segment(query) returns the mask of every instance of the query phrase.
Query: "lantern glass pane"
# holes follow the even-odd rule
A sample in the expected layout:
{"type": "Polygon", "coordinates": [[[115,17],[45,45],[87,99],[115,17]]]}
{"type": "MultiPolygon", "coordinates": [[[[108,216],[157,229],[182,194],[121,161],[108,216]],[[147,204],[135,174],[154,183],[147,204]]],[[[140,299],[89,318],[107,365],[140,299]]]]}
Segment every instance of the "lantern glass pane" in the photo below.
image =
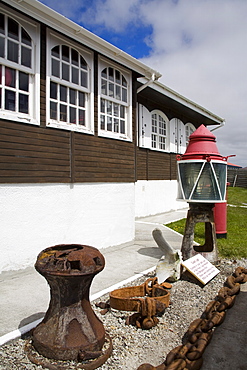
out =
{"type": "Polygon", "coordinates": [[[218,183],[219,185],[222,200],[225,200],[226,187],[227,175],[227,167],[226,163],[213,163],[213,165],[218,183]]]}
{"type": "Polygon", "coordinates": [[[185,199],[189,199],[192,190],[195,184],[201,169],[203,162],[198,162],[184,163],[180,162],[179,165],[179,170],[182,188],[184,193],[185,199]]]}
{"type": "Polygon", "coordinates": [[[209,162],[207,162],[204,167],[201,173],[196,186],[193,192],[191,199],[194,200],[212,201],[221,200],[221,199],[214,174],[211,166],[209,162]]]}

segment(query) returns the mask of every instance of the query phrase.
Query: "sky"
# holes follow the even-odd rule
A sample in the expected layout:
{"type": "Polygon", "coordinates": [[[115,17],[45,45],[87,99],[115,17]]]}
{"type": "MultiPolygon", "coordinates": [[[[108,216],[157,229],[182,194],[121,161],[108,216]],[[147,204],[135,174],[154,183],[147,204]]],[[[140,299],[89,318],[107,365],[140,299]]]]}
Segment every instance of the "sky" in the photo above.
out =
{"type": "Polygon", "coordinates": [[[90,0],[71,0],[68,7],[68,0],[42,0],[41,2],[77,23],[161,73],[160,82],[217,115],[225,119],[225,126],[214,131],[217,141],[218,151],[224,156],[237,155],[228,161],[243,167],[247,167],[247,34],[247,24],[246,20],[247,0],[90,0]]]}

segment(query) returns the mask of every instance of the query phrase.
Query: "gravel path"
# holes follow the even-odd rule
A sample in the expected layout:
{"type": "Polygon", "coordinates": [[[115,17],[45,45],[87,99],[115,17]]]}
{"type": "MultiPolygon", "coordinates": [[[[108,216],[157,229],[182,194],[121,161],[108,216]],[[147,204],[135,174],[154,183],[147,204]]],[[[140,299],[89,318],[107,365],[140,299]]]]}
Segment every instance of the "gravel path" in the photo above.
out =
{"type": "MultiPolygon", "coordinates": [[[[116,370],[120,369],[127,370],[136,370],[138,366],[144,363],[149,363],[156,366],[162,363],[170,350],[182,343],[182,338],[190,323],[195,319],[200,317],[208,303],[215,298],[219,290],[223,285],[227,277],[235,271],[236,267],[241,266],[247,269],[247,259],[237,260],[239,261],[222,260],[217,267],[220,271],[218,275],[205,286],[204,286],[187,276],[172,284],[171,295],[171,303],[164,313],[159,319],[158,325],[150,330],[144,330],[125,325],[125,321],[130,312],[111,310],[105,315],[101,315],[100,308],[95,307],[96,302],[106,302],[109,297],[108,295],[102,297],[92,303],[94,310],[102,321],[113,342],[113,353],[106,363],[99,368],[102,370],[116,370]]],[[[42,369],[42,367],[32,364],[28,359],[24,351],[24,345],[27,339],[20,339],[0,347],[0,370],[29,370],[42,369]]],[[[131,285],[138,285],[144,282],[148,278],[153,276],[150,273],[149,275],[135,281],[131,285]]],[[[76,369],[75,363],[59,362],[66,365],[66,369],[76,369]]]]}

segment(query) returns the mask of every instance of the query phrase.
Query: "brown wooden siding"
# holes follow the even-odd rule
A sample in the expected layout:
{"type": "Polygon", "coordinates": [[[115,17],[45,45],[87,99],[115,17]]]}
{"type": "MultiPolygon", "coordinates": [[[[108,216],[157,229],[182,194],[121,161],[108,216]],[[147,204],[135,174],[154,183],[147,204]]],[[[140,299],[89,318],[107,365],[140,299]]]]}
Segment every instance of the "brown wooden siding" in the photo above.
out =
{"type": "Polygon", "coordinates": [[[98,55],[95,51],[94,53],[94,135],[85,134],[46,127],[46,101],[46,26],[41,23],[40,88],[40,127],[23,123],[0,120],[0,183],[58,183],[81,182],[133,182],[139,179],[153,180],[160,179],[170,179],[174,174],[171,168],[171,158],[170,154],[141,149],[137,148],[136,115],[136,104],[137,74],[132,72],[132,130],[133,142],[128,142],[98,137],[98,55]]]}
{"type": "Polygon", "coordinates": [[[94,136],[75,134],[74,165],[75,182],[135,182],[134,175],[135,174],[134,167],[134,144],[105,138],[98,138],[94,136]]]}
{"type": "Polygon", "coordinates": [[[177,179],[177,159],[175,154],[171,154],[170,157],[170,161],[171,159],[170,164],[171,173],[170,177],[171,175],[171,180],[177,179]]]}
{"type": "Polygon", "coordinates": [[[176,155],[172,153],[168,153],[158,152],[152,150],[141,148],[137,148],[137,161],[136,165],[137,167],[136,171],[137,175],[137,180],[172,180],[176,179],[176,155]]]}
{"type": "Polygon", "coordinates": [[[1,121],[0,126],[0,183],[30,183],[53,182],[70,182],[70,166],[69,133],[58,130],[46,129],[29,125],[17,123],[1,121]]]}
{"type": "Polygon", "coordinates": [[[136,180],[148,180],[148,165],[147,167],[148,160],[148,156],[149,150],[137,148],[136,153],[136,180]]]}

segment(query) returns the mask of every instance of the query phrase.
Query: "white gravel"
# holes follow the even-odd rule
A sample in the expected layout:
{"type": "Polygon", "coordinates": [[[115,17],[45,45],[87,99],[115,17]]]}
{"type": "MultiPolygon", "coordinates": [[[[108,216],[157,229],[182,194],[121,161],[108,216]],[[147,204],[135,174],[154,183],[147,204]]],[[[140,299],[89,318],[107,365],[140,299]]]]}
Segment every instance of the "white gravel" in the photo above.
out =
{"type": "MultiPolygon", "coordinates": [[[[142,363],[149,363],[156,366],[162,363],[171,349],[181,344],[183,336],[192,321],[200,317],[208,303],[215,298],[219,290],[223,285],[227,277],[235,271],[236,267],[241,266],[247,269],[247,259],[237,260],[238,261],[224,260],[220,261],[217,267],[221,272],[205,286],[187,276],[183,276],[180,280],[172,284],[171,295],[171,303],[164,313],[159,319],[158,325],[150,330],[146,330],[138,329],[132,326],[125,325],[125,320],[132,312],[117,311],[112,309],[105,315],[101,315],[100,308],[95,307],[95,303],[102,301],[106,302],[110,296],[106,295],[92,303],[93,309],[102,321],[106,330],[112,339],[113,345],[113,352],[110,358],[98,369],[105,370],[116,370],[120,369],[127,370],[136,370],[142,363]]],[[[20,339],[0,347],[0,370],[25,370],[42,369],[42,367],[32,364],[28,359],[24,350],[24,345],[27,339],[20,339]]],[[[152,273],[135,281],[131,285],[138,285],[144,282],[147,278],[152,277],[152,273]]],[[[67,366],[66,369],[76,369],[75,363],[59,362],[67,366]]]]}

